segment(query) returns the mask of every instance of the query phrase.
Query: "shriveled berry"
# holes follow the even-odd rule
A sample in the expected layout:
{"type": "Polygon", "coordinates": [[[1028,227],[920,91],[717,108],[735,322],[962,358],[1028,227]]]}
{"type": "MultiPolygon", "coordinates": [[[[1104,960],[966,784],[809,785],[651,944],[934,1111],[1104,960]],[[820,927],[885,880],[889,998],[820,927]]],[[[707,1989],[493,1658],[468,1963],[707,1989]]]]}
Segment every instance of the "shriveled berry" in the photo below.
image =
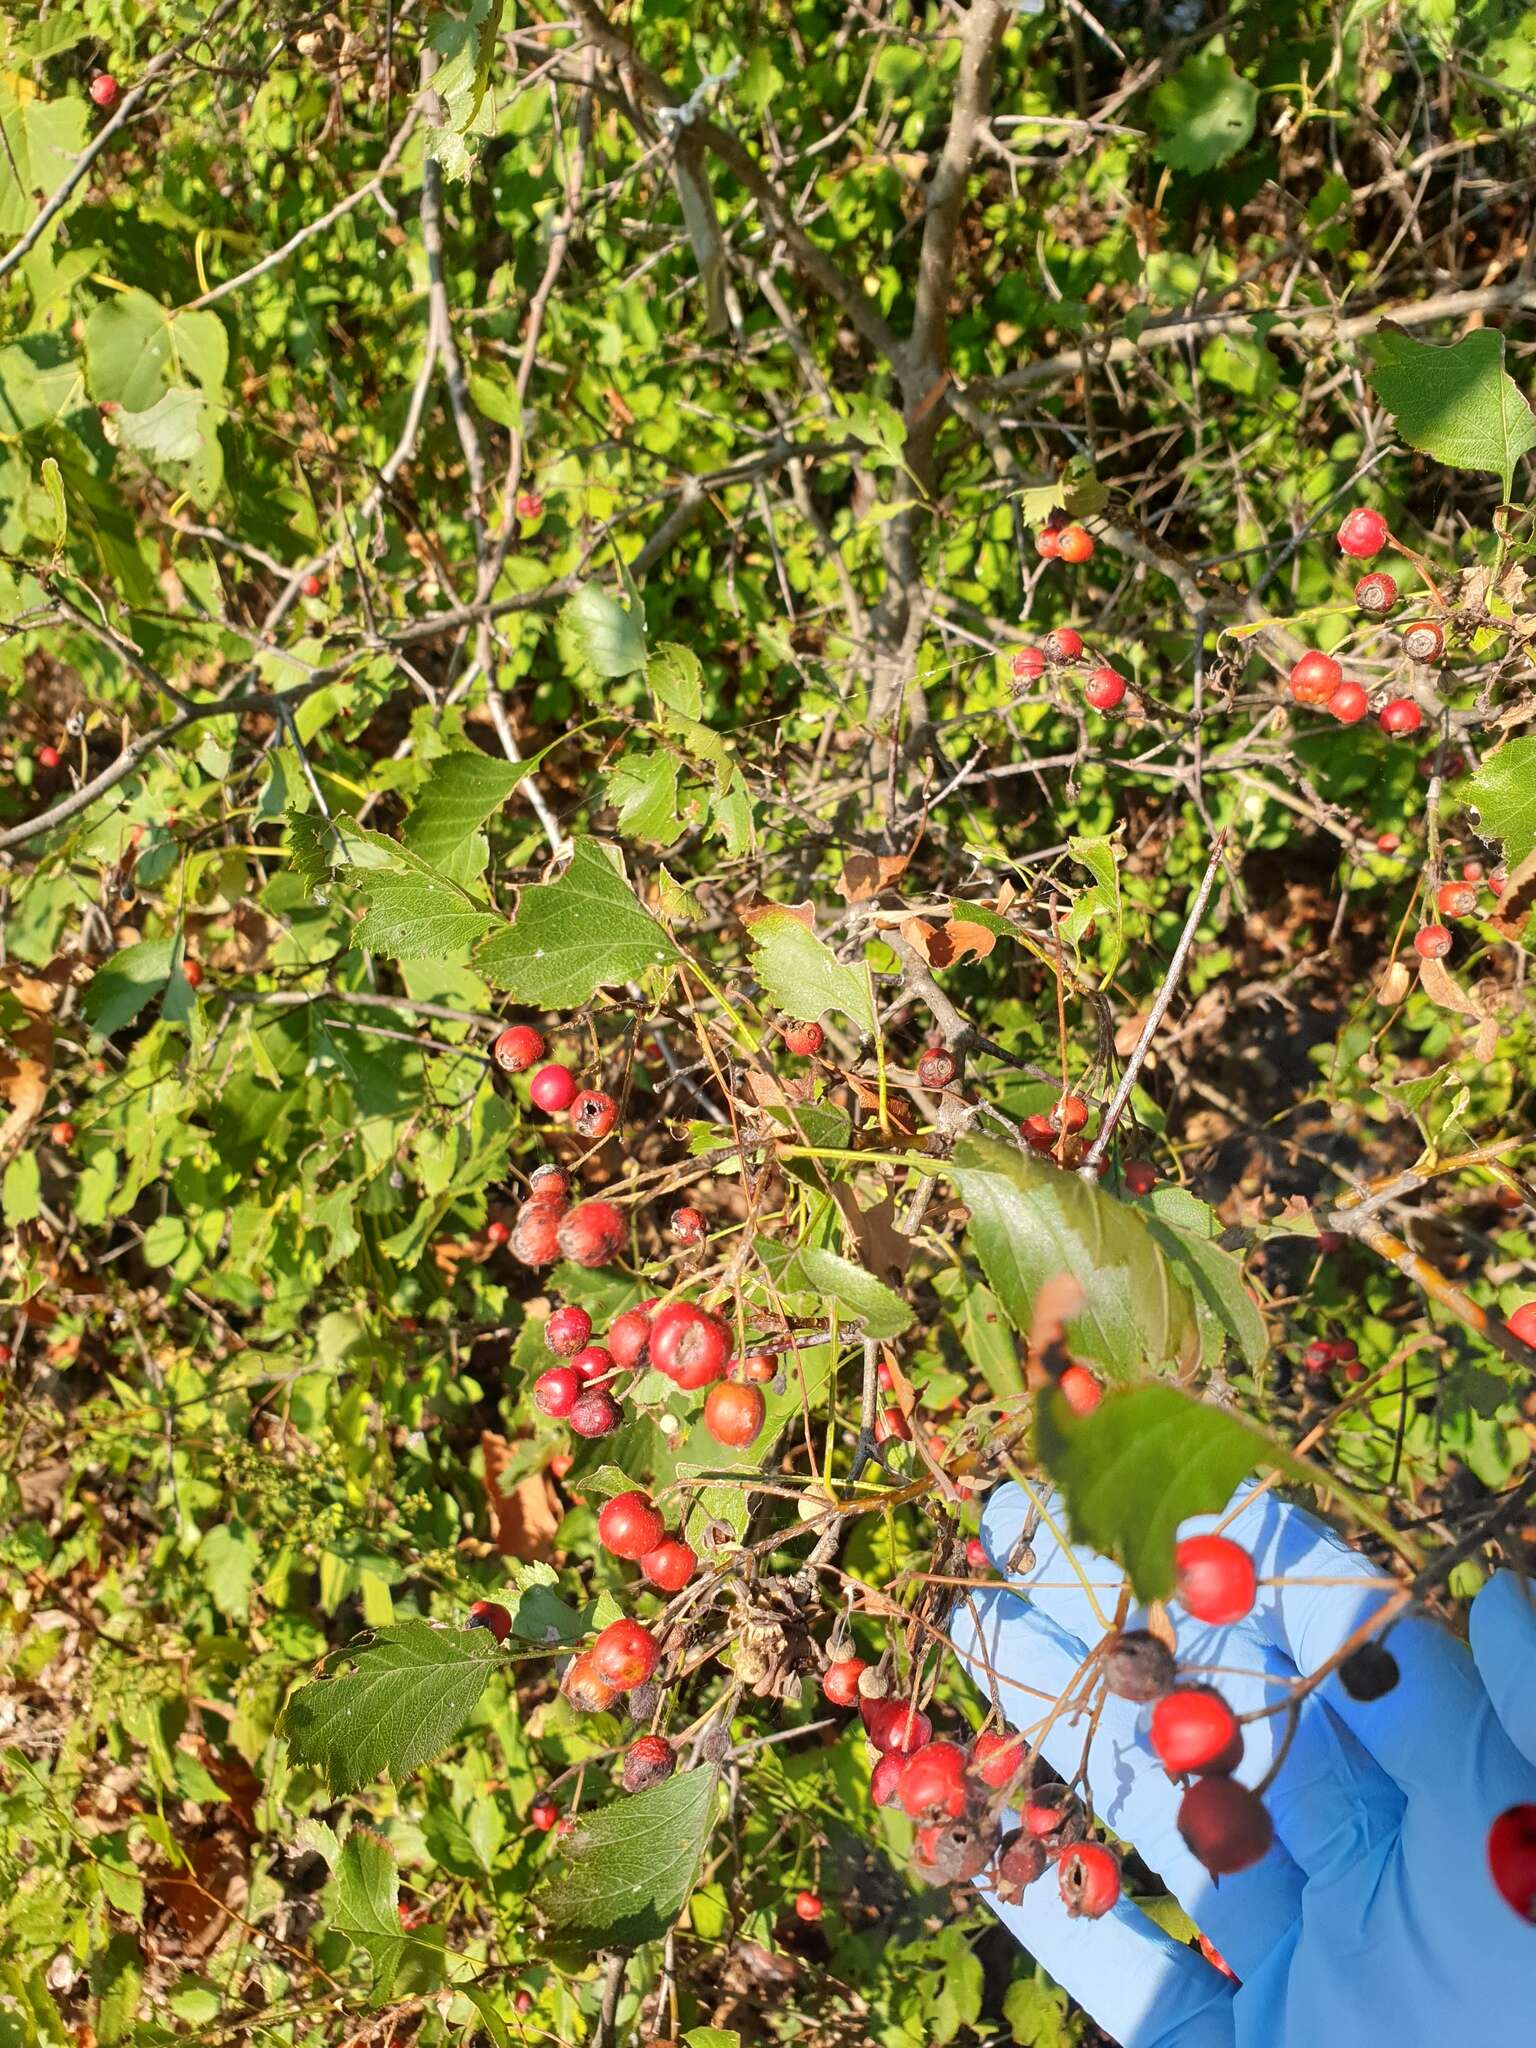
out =
{"type": "Polygon", "coordinates": [[[586,1090],[577,1094],[571,1103],[569,1113],[571,1125],[582,1138],[592,1141],[599,1140],[610,1133],[618,1120],[618,1105],[611,1095],[599,1090],[586,1090]]]}
{"type": "Polygon", "coordinates": [[[1305,705],[1318,706],[1324,705],[1343,680],[1342,668],[1334,658],[1318,650],[1310,650],[1297,660],[1290,672],[1288,683],[1289,692],[1294,701],[1305,705]]]}
{"type": "Polygon", "coordinates": [[[582,1712],[603,1712],[614,1706],[620,1690],[597,1670],[590,1649],[580,1652],[569,1664],[561,1680],[560,1690],[573,1707],[582,1712]]]}
{"type": "Polygon", "coordinates": [[[525,1071],[543,1058],[547,1048],[543,1036],[533,1027],[525,1025],[512,1025],[503,1030],[492,1043],[492,1057],[496,1065],[504,1071],[516,1073],[525,1071]]]}
{"type": "Polygon", "coordinates": [[[703,1415],[705,1427],[718,1443],[728,1447],[743,1447],[753,1442],[762,1429],[765,1416],[765,1400],[760,1387],[733,1381],[723,1381],[711,1386],[705,1400],[703,1415]]]}
{"type": "Polygon", "coordinates": [[[944,1048],[934,1047],[924,1052],[918,1061],[917,1074],[920,1085],[928,1089],[937,1091],[947,1087],[953,1081],[956,1070],[956,1063],[952,1054],[944,1048]]]}
{"type": "Polygon", "coordinates": [[[688,1247],[703,1242],[706,1227],[705,1218],[697,1208],[685,1206],[674,1210],[669,1225],[669,1232],[675,1242],[688,1247]]]}
{"type": "Polygon", "coordinates": [[[1493,1821],[1487,1837],[1486,1850],[1490,1874],[1499,1893],[1515,1912],[1529,1922],[1536,1923],[1536,1803],[1523,1803],[1508,1808],[1493,1821]]]}
{"type": "Polygon", "coordinates": [[[1044,648],[1047,659],[1053,662],[1063,662],[1075,660],[1083,653],[1084,643],[1081,636],[1075,629],[1064,627],[1053,631],[1045,637],[1044,648]]]}
{"type": "Polygon", "coordinates": [[[561,1218],[557,1232],[558,1247],[562,1255],[584,1268],[598,1268],[611,1262],[623,1245],[626,1233],[623,1215],[611,1202],[591,1198],[574,1206],[561,1218]]]}
{"type": "Polygon", "coordinates": [[[1094,553],[1095,543],[1091,534],[1082,526],[1074,524],[1063,527],[1058,535],[1058,554],[1060,559],[1072,565],[1079,565],[1088,561],[1094,553]]]}
{"type": "Polygon", "coordinates": [[[1368,1702],[1384,1696],[1396,1686],[1401,1675],[1397,1661],[1384,1644],[1377,1641],[1368,1641],[1349,1654],[1340,1664],[1338,1674],[1345,1691],[1358,1701],[1368,1702]]]}
{"type": "Polygon", "coordinates": [[[1443,958],[1451,951],[1453,940],[1452,935],[1446,927],[1438,924],[1431,924],[1420,929],[1414,936],[1414,948],[1419,957],[1426,960],[1435,960],[1443,958]]]}
{"type": "Polygon", "coordinates": [[[1356,558],[1368,558],[1378,553],[1390,537],[1390,528],[1382,514],[1370,508],[1358,507],[1345,516],[1337,531],[1337,543],[1342,552],[1356,558]]]}
{"type": "Polygon", "coordinates": [[[813,1057],[821,1051],[824,1041],[824,1030],[818,1021],[799,1021],[786,1024],[783,1029],[783,1039],[787,1050],[793,1055],[803,1057],[813,1057]]]}
{"type": "Polygon", "coordinates": [[[569,1416],[574,1405],[582,1390],[582,1378],[568,1364],[550,1368],[538,1376],[533,1385],[533,1403],[542,1413],[554,1419],[563,1419],[569,1416]]]}
{"type": "Polygon", "coordinates": [[[1387,701],[1379,714],[1379,723],[1384,731],[1395,736],[1408,735],[1418,730],[1423,725],[1423,713],[1419,704],[1412,698],[1399,697],[1387,701]]]}
{"type": "Polygon", "coordinates": [[[650,1361],[685,1391],[694,1391],[722,1378],[731,1354],[731,1332],[723,1322],[689,1302],[672,1302],[658,1311],[649,1329],[650,1361]]]}
{"type": "Polygon", "coordinates": [[[622,1424],[622,1412],[618,1404],[605,1388],[598,1386],[584,1386],[574,1401],[568,1413],[569,1426],[574,1433],[588,1439],[599,1438],[614,1433],[622,1424]]]}
{"type": "Polygon", "coordinates": [[[659,1543],[640,1560],[641,1571],[648,1580],[664,1592],[675,1593],[690,1581],[697,1567],[697,1556],[692,1547],[680,1539],[668,1537],[659,1543]]]}
{"type": "Polygon", "coordinates": [[[1395,579],[1387,572],[1370,572],[1355,584],[1354,594],[1357,605],[1367,612],[1380,614],[1391,610],[1398,600],[1398,586],[1395,579]]]}
{"type": "Polygon", "coordinates": [[[557,1063],[551,1063],[542,1067],[534,1074],[530,1087],[530,1096],[535,1106],[549,1114],[558,1114],[569,1108],[578,1093],[576,1081],[569,1069],[557,1063]]]}
{"type": "Polygon", "coordinates": [[[1442,883],[1436,892],[1436,906],[1443,916],[1464,917],[1472,915],[1477,908],[1478,892],[1474,886],[1466,882],[1453,880],[1442,883]]]}
{"type": "Polygon", "coordinates": [[[1085,1842],[1068,1849],[1058,1860],[1058,1886],[1069,1917],[1098,1919],[1112,1909],[1120,1895],[1121,1881],[1119,1860],[1114,1851],[1103,1843],[1085,1842]]]}
{"type": "Polygon", "coordinates": [[[1179,1541],[1175,1550],[1176,1596],[1194,1618],[1212,1625],[1230,1625],[1248,1614],[1253,1606],[1256,1589],[1256,1575],[1251,1555],[1239,1544],[1221,1535],[1201,1534],[1179,1541]]]}
{"type": "Polygon", "coordinates": [[[1442,627],[1434,620],[1419,620],[1405,626],[1402,631],[1402,645],[1410,659],[1423,663],[1439,662],[1444,650],[1444,636],[1442,627]]]}
{"type": "Polygon", "coordinates": [[[999,1899],[1006,1904],[1018,1904],[1026,1888],[1038,1880],[1047,1867],[1047,1852],[1036,1837],[1018,1829],[1005,1836],[1000,1845],[995,1865],[994,1888],[999,1899]]]}
{"type": "Polygon", "coordinates": [[[1153,1749],[1172,1777],[1192,1773],[1230,1773],[1242,1759],[1243,1739],[1237,1719],[1228,1703],[1212,1687],[1188,1685],[1176,1687],[1156,1702],[1152,1709],[1149,1737],[1153,1749]]]}
{"type": "Polygon", "coordinates": [[[599,1511],[597,1525],[599,1543],[612,1554],[633,1562],[639,1562],[662,1541],[665,1534],[665,1521],[648,1496],[639,1490],[629,1490],[612,1496],[599,1511]]]}
{"type": "Polygon", "coordinates": [[[1013,655],[1011,665],[1012,675],[1016,683],[1036,680],[1043,674],[1046,664],[1046,658],[1042,649],[1034,646],[1026,646],[1013,655]]]}
{"type": "Polygon", "coordinates": [[[534,1169],[529,1180],[530,1198],[564,1206],[569,1194],[569,1178],[563,1170],[554,1164],[546,1163],[534,1169]]]}
{"type": "Polygon", "coordinates": [[[965,1776],[966,1753],[957,1743],[940,1740],[931,1742],[910,1756],[902,1775],[900,1790],[901,1804],[910,1817],[931,1820],[935,1818],[958,1818],[964,1813],[966,1804],[965,1776]]]}
{"type": "Polygon", "coordinates": [[[1368,715],[1369,700],[1364,687],[1353,681],[1342,682],[1327,698],[1325,709],[1339,723],[1350,726],[1359,723],[1368,715]]]}
{"type": "Polygon", "coordinates": [[[591,1317],[586,1310],[574,1304],[565,1304],[555,1309],[545,1323],[544,1334],[546,1347],[558,1357],[569,1358],[582,1349],[588,1342],[593,1327],[591,1317]]]}
{"type": "Polygon", "coordinates": [[[1103,1397],[1103,1385],[1087,1368],[1075,1363],[1067,1366],[1056,1384],[1070,1411],[1079,1416],[1084,1416],[1096,1409],[1103,1397]]]}
{"type": "Polygon", "coordinates": [[[809,1890],[802,1890],[796,1894],[794,1902],[794,1911],[797,1917],[804,1922],[813,1924],[823,1918],[824,1906],[819,1894],[809,1890]]]}
{"type": "Polygon", "coordinates": [[[1176,1681],[1176,1665],[1173,1655],[1159,1639],[1146,1630],[1118,1631],[1110,1640],[1104,1653],[1103,1668],[1106,1683],[1111,1694],[1139,1703],[1155,1700],[1170,1690],[1176,1681]]]}
{"type": "Polygon", "coordinates": [[[1110,666],[1101,666],[1091,672],[1084,689],[1084,699],[1091,708],[1106,713],[1116,708],[1124,700],[1127,690],[1126,680],[1110,666]]]}
{"type": "Polygon", "coordinates": [[[963,1820],[951,1818],[919,1828],[916,1839],[917,1861],[935,1880],[952,1883],[966,1881],[977,1876],[985,1869],[993,1854],[995,1830],[976,1827],[963,1820]]]}
{"type": "Polygon", "coordinates": [[[559,1808],[553,1799],[547,1796],[540,1796],[533,1801],[529,1809],[528,1816],[531,1826],[542,1832],[547,1832],[555,1827],[560,1817],[559,1808]]]}
{"type": "Polygon", "coordinates": [[[619,1690],[626,1691],[646,1682],[654,1671],[659,1655],[658,1643],[647,1628],[629,1618],[619,1618],[599,1632],[590,1649],[593,1667],[597,1674],[619,1690]]]}
{"type": "Polygon", "coordinates": [[[673,1774],[676,1766],[676,1754],[670,1742],[660,1735],[648,1734],[638,1739],[627,1752],[622,1769],[622,1784],[628,1793],[639,1793],[663,1782],[673,1774]]]}
{"type": "Polygon", "coordinates": [[[511,1629],[511,1615],[506,1607],[498,1603],[487,1601],[477,1601],[471,1605],[465,1624],[467,1628],[486,1628],[498,1643],[504,1642],[511,1629]]]}
{"type": "Polygon", "coordinates": [[[607,1333],[607,1347],[619,1367],[629,1370],[643,1364],[648,1359],[651,1319],[643,1310],[637,1308],[622,1312],[611,1324],[607,1333]]]}
{"type": "Polygon", "coordinates": [[[1273,1826],[1267,1810],[1258,1796],[1229,1776],[1208,1776],[1197,1779],[1183,1796],[1177,1815],[1178,1830],[1190,1852],[1214,1876],[1233,1875],[1254,1865],[1266,1854],[1273,1841],[1273,1826]]]}
{"type": "Polygon", "coordinates": [[[554,1204],[534,1199],[521,1205],[517,1213],[510,1240],[510,1250],[522,1263],[536,1267],[553,1264],[560,1255],[557,1234],[562,1212],[554,1204]]]}

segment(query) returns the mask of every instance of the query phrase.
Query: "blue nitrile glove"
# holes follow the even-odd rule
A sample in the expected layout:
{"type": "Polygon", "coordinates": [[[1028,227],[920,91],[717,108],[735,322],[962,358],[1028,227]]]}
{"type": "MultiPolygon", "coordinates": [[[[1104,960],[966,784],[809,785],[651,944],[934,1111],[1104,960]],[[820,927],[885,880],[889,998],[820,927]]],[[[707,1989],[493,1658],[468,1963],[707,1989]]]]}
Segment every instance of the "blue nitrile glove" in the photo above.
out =
{"type": "MultiPolygon", "coordinates": [[[[1514,1574],[1501,1572],[1480,1593],[1471,1612],[1471,1652],[1431,1620],[1399,1622],[1388,1641],[1402,1673],[1396,1687],[1371,1703],[1352,1699],[1334,1674],[1306,1699],[1289,1753],[1266,1798],[1277,1840],[1257,1866],[1216,1882],[1187,1852],[1174,1826],[1180,1795],[1144,1739],[1149,1709],[1110,1697],[1093,1740],[1088,1778],[1099,1818],[1141,1853],[1238,1976],[1238,1986],[1124,1900],[1102,1921],[1068,1919],[1050,1868],[1012,1908],[988,1899],[1008,1930],[1123,2048],[1435,2048],[1536,2036],[1536,1927],[1519,1917],[1491,1883],[1484,1844],[1491,1820],[1514,1803],[1536,1801],[1536,1606],[1514,1574]]],[[[1253,1612],[1234,1627],[1209,1627],[1172,1608],[1181,1661],[1222,1668],[1205,1674],[1241,1715],[1279,1696],[1272,1680],[1315,1671],[1367,1617],[1393,1585],[1314,1517],[1265,1493],[1255,1493],[1223,1532],[1252,1552],[1260,1579],[1287,1575],[1299,1583],[1260,1586],[1253,1612]],[[1357,1582],[1332,1588],[1300,1582],[1325,1577],[1357,1582]]],[[[992,1691],[977,1657],[991,1667],[1007,1719],[1027,1731],[1104,1634],[1065,1553],[1042,1521],[1021,1595],[998,1588],[962,1598],[951,1631],[983,1691],[992,1691]]],[[[990,1557],[1004,1571],[1032,1504],[1011,1484],[988,1501],[981,1534],[990,1557]]],[[[1254,1786],[1266,1775],[1287,1726],[1283,1713],[1247,1725],[1239,1780],[1254,1786]]],[[[1043,1742],[1047,1761],[1070,1780],[1081,1756],[1085,1727],[1061,1718],[1043,1742]]],[[[1081,1549],[1075,1556],[1110,1616],[1122,1581],[1115,1566],[1081,1549]]],[[[1211,1528],[1217,1517],[1198,1517],[1181,1534],[1211,1528]]],[[[1048,1514],[1064,1530],[1061,1503],[1051,1499],[1048,1514]]]]}

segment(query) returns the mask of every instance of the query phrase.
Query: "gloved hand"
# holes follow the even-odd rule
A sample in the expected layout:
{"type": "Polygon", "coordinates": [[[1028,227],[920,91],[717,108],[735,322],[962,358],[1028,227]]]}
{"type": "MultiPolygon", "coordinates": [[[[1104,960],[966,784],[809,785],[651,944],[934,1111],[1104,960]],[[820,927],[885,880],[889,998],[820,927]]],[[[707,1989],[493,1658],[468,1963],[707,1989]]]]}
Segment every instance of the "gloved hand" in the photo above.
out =
{"type": "MultiPolygon", "coordinates": [[[[1388,1638],[1402,1675],[1394,1689],[1370,1703],[1351,1699],[1334,1673],[1307,1697],[1289,1753],[1266,1797],[1277,1841],[1249,1871],[1214,1881],[1186,1849],[1174,1825],[1180,1794],[1144,1739],[1150,1709],[1110,1696],[1093,1739],[1088,1778],[1098,1816],[1141,1853],[1237,1975],[1237,1985],[1123,1899],[1103,1920],[1069,1919],[1049,1870],[1011,1907],[989,1900],[1008,1930],[1123,2048],[1434,2048],[1536,2037],[1536,1930],[1498,1894],[1484,1847],[1491,1820],[1515,1803],[1536,1801],[1536,1606],[1515,1574],[1499,1572],[1480,1593],[1471,1612],[1471,1652],[1429,1619],[1400,1621],[1388,1638]]],[[[1292,1583],[1260,1586],[1252,1613],[1233,1627],[1206,1627],[1173,1606],[1180,1662],[1220,1668],[1203,1674],[1241,1715],[1276,1700],[1279,1681],[1317,1670],[1393,1587],[1315,1517],[1247,1488],[1247,1503],[1223,1532],[1250,1551],[1261,1580],[1286,1576],[1292,1583]]],[[[950,1632],[985,1693],[996,1693],[1011,1724],[1028,1732],[1104,1633],[1066,1556],[1044,1522],[1032,1539],[1036,1562],[1015,1578],[1022,1591],[980,1590],[960,1602],[950,1632]]],[[[983,1544],[1002,1575],[1032,1503],[1012,1484],[992,1495],[982,1523],[983,1544]]],[[[1267,1773],[1287,1728],[1283,1713],[1247,1724],[1239,1781],[1254,1787],[1267,1773]]],[[[1044,1739],[1044,1757],[1068,1781],[1081,1759],[1085,1728],[1062,1717],[1044,1739]]],[[[1112,1616],[1122,1580],[1117,1567],[1088,1551],[1075,1553],[1104,1613],[1112,1616]]],[[[1210,1529],[1218,1517],[1199,1517],[1179,1533],[1210,1529]]],[[[1064,1533],[1061,1503],[1046,1506],[1064,1533]]]]}

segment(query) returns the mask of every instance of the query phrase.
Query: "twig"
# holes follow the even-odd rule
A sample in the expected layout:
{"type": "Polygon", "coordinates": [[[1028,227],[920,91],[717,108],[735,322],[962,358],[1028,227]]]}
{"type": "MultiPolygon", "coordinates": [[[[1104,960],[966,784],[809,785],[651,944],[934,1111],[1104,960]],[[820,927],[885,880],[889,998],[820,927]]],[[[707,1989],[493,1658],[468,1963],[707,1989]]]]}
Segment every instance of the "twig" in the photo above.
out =
{"type": "Polygon", "coordinates": [[[615,2039],[617,2009],[623,1989],[628,1959],[625,1951],[613,1951],[605,1958],[600,2009],[589,2043],[589,2048],[610,2048],[615,2039]]]}

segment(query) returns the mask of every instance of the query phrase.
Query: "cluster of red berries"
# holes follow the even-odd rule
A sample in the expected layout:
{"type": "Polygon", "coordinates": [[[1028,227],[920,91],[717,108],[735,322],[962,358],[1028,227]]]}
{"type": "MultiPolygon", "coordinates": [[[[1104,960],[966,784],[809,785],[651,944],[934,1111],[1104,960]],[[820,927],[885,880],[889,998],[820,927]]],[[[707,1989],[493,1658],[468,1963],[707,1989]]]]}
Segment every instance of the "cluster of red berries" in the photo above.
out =
{"type": "Polygon", "coordinates": [[[1307,1345],[1302,1355],[1303,1368],[1310,1374],[1317,1374],[1335,1367],[1342,1368],[1346,1378],[1353,1382],[1363,1378],[1364,1368],[1359,1359],[1358,1347],[1352,1339],[1317,1340],[1307,1345]]]}
{"type": "Polygon", "coordinates": [[[662,1304],[653,1299],[614,1317],[603,1344],[591,1344],[592,1322],[586,1311],[570,1303],[554,1310],[545,1326],[547,1345],[563,1362],[540,1374],[533,1387],[534,1404],[548,1417],[566,1420],[576,1433],[589,1438],[611,1434],[623,1418],[614,1389],[617,1377],[655,1367],[685,1393],[708,1388],[703,1411],[705,1427],[722,1446],[743,1447],[756,1439],[767,1411],[761,1384],[774,1379],[778,1363],[773,1353],[755,1352],[739,1360],[739,1377],[726,1377],[733,1367],[731,1331],[720,1318],[686,1300],[662,1304]]]}
{"type": "Polygon", "coordinates": [[[1080,524],[1068,521],[1064,514],[1053,513],[1046,526],[1035,532],[1034,543],[1037,555],[1047,561],[1059,560],[1073,566],[1084,564],[1091,559],[1095,551],[1095,543],[1092,534],[1080,524]]]}
{"type": "Polygon", "coordinates": [[[518,1208],[513,1226],[493,1225],[488,1233],[494,1242],[506,1242],[519,1261],[535,1268],[549,1265],[563,1257],[584,1268],[597,1269],[610,1263],[625,1242],[626,1226],[622,1213],[613,1203],[594,1197],[571,1205],[569,1179],[559,1167],[544,1164],[531,1175],[529,1196],[518,1208]]]}
{"type": "MultiPolygon", "coordinates": [[[[1086,648],[1082,637],[1074,628],[1064,627],[1048,633],[1042,648],[1027,644],[1013,655],[1011,666],[1014,681],[1017,686],[1038,680],[1048,666],[1074,668],[1080,665],[1086,648]]],[[[1125,698],[1128,686],[1124,677],[1107,664],[1099,663],[1090,668],[1083,690],[1084,700],[1093,709],[1106,714],[1117,708],[1125,698]]]]}
{"type": "MultiPolygon", "coordinates": [[[[618,1105],[612,1096],[601,1090],[580,1090],[572,1071],[557,1062],[539,1066],[530,1083],[530,1097],[536,1107],[551,1115],[567,1114],[572,1127],[583,1138],[594,1142],[608,1136],[618,1121],[618,1105]]],[[[491,1058],[503,1072],[522,1073],[543,1059],[548,1049],[542,1035],[530,1025],[512,1025],[501,1032],[492,1044],[491,1058]]]]}
{"type": "Polygon", "coordinates": [[[638,1564],[644,1576],[664,1593],[675,1593],[688,1583],[697,1568],[697,1553],[679,1537],[668,1535],[660,1512],[645,1492],[633,1489],[610,1497],[598,1514],[598,1540],[610,1554],[638,1564]]]}
{"type": "MultiPolygon", "coordinates": [[[[1345,680],[1340,663],[1317,649],[1302,656],[1291,669],[1288,685],[1291,698],[1300,705],[1324,709],[1342,724],[1353,725],[1366,718],[1371,705],[1366,689],[1357,682],[1345,680]]],[[[1356,508],[1345,517],[1335,536],[1342,552],[1357,559],[1369,559],[1392,540],[1385,517],[1370,508],[1356,508]]],[[[1438,662],[1444,654],[1444,631],[1435,619],[1417,619],[1403,627],[1402,649],[1411,660],[1422,663],[1438,662]]],[[[1356,582],[1354,596],[1361,609],[1378,617],[1392,610],[1400,595],[1395,578],[1384,572],[1371,572],[1356,582]]],[[[1419,731],[1424,721],[1423,709],[1414,698],[1397,694],[1381,705],[1377,722],[1388,735],[1403,736],[1419,731]]]]}

